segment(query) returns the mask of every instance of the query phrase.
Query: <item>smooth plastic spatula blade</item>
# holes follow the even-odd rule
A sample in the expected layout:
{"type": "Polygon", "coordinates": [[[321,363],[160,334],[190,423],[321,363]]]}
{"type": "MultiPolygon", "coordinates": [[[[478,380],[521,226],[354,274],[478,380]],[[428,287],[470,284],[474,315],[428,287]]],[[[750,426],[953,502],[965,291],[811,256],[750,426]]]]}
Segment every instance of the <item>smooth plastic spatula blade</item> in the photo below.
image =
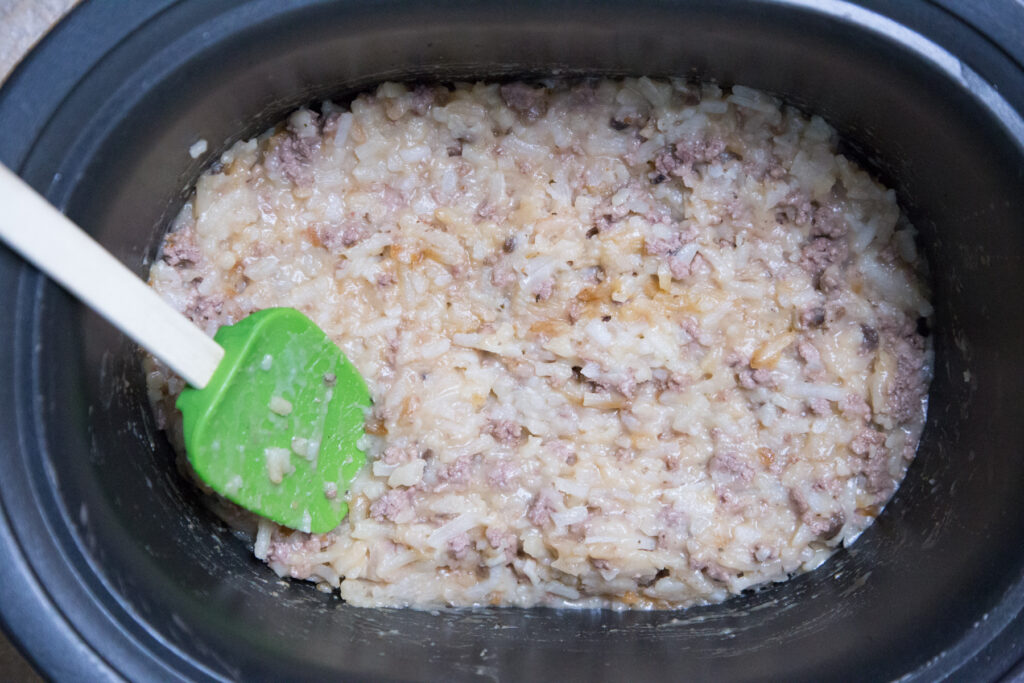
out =
{"type": "Polygon", "coordinates": [[[186,388],[176,403],[183,416],[186,453],[197,474],[217,492],[241,506],[288,527],[315,533],[333,530],[348,512],[343,496],[366,459],[358,444],[370,398],[363,379],[326,334],[303,314],[291,308],[275,308],[257,312],[233,325],[220,328],[213,339],[225,349],[225,355],[205,389],[186,388]]]}

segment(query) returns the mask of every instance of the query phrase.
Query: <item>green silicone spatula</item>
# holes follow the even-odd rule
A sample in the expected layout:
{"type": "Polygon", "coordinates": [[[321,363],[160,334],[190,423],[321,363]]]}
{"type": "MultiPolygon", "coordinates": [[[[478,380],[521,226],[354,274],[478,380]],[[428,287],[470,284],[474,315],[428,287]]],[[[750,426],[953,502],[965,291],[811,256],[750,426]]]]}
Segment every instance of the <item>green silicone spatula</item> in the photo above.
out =
{"type": "Polygon", "coordinates": [[[211,488],[242,507],[290,528],[317,533],[332,530],[346,515],[345,491],[366,460],[358,442],[363,433],[364,411],[371,403],[364,380],[325,333],[299,311],[287,308],[265,309],[218,331],[212,340],[9,170],[0,165],[0,238],[185,379],[189,385],[176,402],[183,415],[186,452],[195,471],[211,488]]]}

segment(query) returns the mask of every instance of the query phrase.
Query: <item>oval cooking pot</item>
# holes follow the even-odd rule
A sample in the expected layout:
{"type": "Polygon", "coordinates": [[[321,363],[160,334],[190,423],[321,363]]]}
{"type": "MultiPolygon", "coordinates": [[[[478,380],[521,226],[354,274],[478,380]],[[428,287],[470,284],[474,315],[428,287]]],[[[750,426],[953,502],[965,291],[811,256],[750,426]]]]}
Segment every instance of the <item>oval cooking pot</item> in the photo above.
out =
{"type": "Polygon", "coordinates": [[[0,386],[0,609],[8,630],[45,674],[62,680],[387,679],[422,680],[866,680],[996,679],[1012,671],[1024,646],[1024,548],[1022,362],[1024,267],[1024,131],[1023,8],[1014,2],[774,0],[439,2],[271,2],[90,0],[71,14],[31,55],[0,92],[0,156],[139,274],[147,270],[161,236],[203,166],[186,152],[199,137],[210,141],[213,154],[266,127],[298,105],[347,95],[386,79],[459,79],[578,74],[690,75],[765,89],[828,119],[847,140],[847,150],[896,190],[932,266],[936,367],[928,423],[918,457],[893,501],[858,542],[812,573],[721,604],[676,613],[494,609],[431,612],[355,609],[307,584],[279,580],[208,510],[175,468],[173,454],[149,412],[137,353],[125,339],[7,251],[0,249],[0,386]]]}

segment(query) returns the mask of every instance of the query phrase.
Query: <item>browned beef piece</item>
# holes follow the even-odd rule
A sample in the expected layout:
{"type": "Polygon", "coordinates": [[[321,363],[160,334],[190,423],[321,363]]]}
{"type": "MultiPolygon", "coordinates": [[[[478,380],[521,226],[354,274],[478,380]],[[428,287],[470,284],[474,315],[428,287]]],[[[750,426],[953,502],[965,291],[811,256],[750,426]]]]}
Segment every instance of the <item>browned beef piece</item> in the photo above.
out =
{"type": "Polygon", "coordinates": [[[537,120],[546,113],[547,109],[546,89],[542,87],[536,88],[523,83],[516,82],[502,85],[499,90],[502,99],[509,108],[522,115],[524,119],[531,122],[537,120]]]}

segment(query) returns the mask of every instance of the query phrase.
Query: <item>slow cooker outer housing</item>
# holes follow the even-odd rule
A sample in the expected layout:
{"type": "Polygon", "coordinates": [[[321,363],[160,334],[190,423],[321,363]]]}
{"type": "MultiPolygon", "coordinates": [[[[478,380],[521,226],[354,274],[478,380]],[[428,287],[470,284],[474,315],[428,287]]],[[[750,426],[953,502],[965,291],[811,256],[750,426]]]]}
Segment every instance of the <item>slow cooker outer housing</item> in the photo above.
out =
{"type": "Polygon", "coordinates": [[[188,185],[214,156],[192,161],[186,149],[201,136],[218,152],[242,136],[255,134],[299,104],[346,95],[385,79],[502,77],[580,73],[696,76],[764,88],[828,119],[847,138],[849,151],[897,190],[932,267],[936,368],[929,422],[918,456],[897,496],[857,543],[814,572],[727,603],[680,612],[627,613],[545,610],[408,611],[355,609],[304,584],[278,581],[208,509],[175,470],[169,446],[153,424],[135,351],[125,339],[7,251],[0,249],[0,291],[8,292],[0,322],[0,537],[0,611],[7,628],[45,674],[58,679],[568,679],[861,680],[1001,677],[1021,656],[1024,555],[1021,346],[1024,321],[1016,294],[1024,290],[1024,79],[1021,46],[1007,40],[1024,13],[1015,3],[771,1],[469,3],[184,1],[141,4],[91,0],[73,12],[0,90],[0,160],[15,169],[137,272],[143,275],[188,185]]]}

